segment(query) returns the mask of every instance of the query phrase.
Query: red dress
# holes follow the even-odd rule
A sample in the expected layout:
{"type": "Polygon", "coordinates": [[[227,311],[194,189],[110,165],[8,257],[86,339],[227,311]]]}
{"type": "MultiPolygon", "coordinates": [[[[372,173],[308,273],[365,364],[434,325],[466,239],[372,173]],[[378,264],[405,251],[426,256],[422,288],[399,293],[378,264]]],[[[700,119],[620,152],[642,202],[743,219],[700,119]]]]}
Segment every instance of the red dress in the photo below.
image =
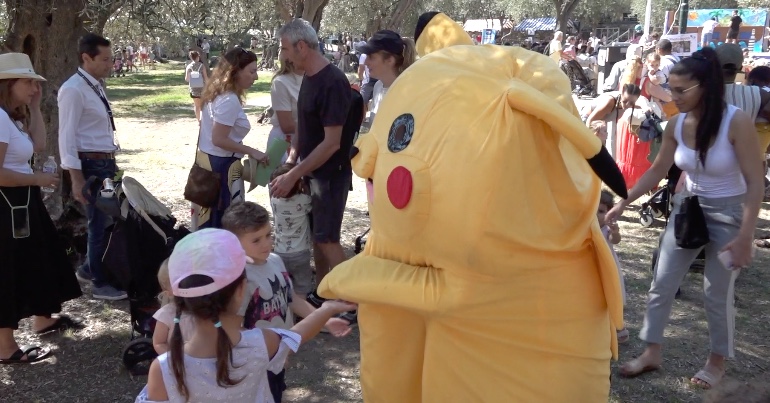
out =
{"type": "MultiPolygon", "coordinates": [[[[647,158],[650,152],[650,142],[640,142],[638,137],[631,130],[628,119],[621,117],[618,123],[617,135],[618,141],[616,158],[616,162],[625,179],[627,188],[631,189],[642,176],[652,165],[647,158]]],[[[642,96],[649,99],[649,95],[642,89],[642,96]]]]}

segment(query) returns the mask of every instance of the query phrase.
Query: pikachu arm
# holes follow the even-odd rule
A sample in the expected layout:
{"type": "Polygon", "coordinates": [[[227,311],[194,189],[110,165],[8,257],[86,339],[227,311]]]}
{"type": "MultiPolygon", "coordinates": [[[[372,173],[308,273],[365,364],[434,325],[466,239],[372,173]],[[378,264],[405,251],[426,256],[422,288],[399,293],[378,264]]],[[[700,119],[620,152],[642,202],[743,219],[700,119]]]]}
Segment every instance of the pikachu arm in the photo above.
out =
{"type": "Polygon", "coordinates": [[[362,304],[385,304],[396,307],[423,312],[436,310],[441,296],[441,292],[445,286],[445,280],[442,271],[434,268],[413,266],[368,255],[359,255],[337,266],[323,279],[318,288],[319,295],[328,299],[341,299],[362,304]]]}
{"type": "Polygon", "coordinates": [[[617,266],[613,257],[597,223],[594,224],[591,230],[592,239],[596,247],[599,274],[607,303],[611,324],[612,353],[613,359],[618,360],[618,348],[616,331],[624,328],[623,309],[621,289],[617,266]]]}

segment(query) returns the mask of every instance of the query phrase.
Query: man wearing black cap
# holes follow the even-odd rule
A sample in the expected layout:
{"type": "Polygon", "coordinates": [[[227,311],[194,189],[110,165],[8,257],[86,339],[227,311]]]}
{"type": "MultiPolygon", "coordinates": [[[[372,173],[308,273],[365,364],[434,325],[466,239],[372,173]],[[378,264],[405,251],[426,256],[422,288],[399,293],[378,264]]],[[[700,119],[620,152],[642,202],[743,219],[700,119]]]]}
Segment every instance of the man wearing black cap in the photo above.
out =
{"type": "Polygon", "coordinates": [[[735,83],[737,75],[741,70],[743,65],[743,51],[739,45],[732,43],[727,43],[717,46],[716,52],[721,65],[725,82],[725,102],[741,109],[754,119],[763,118],[770,120],[770,92],[764,91],[758,87],[745,85],[739,85],[735,83]]]}

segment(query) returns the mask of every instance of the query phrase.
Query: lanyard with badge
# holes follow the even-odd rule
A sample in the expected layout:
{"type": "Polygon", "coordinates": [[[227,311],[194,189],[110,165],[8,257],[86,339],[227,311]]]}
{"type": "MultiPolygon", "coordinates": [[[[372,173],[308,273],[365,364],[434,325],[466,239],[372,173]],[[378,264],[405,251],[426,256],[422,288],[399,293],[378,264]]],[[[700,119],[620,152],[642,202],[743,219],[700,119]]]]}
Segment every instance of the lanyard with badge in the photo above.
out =
{"type": "MultiPolygon", "coordinates": [[[[114,135],[116,129],[115,124],[111,107],[108,101],[99,89],[84,75],[83,75],[81,71],[77,71],[77,74],[87,83],[100,99],[104,105],[107,113],[109,117],[111,127],[114,135]]],[[[114,140],[117,141],[117,139],[114,140]]]]}

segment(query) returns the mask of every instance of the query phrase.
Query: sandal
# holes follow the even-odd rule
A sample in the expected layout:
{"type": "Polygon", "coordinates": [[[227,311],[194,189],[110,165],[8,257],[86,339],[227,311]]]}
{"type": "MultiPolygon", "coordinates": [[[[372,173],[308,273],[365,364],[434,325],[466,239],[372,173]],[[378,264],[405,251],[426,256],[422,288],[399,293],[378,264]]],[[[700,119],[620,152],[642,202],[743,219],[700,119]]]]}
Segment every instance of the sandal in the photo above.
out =
{"type": "Polygon", "coordinates": [[[0,365],[11,364],[24,364],[33,363],[44,359],[49,356],[50,352],[45,350],[38,346],[22,346],[8,358],[0,360],[0,365]],[[25,354],[27,358],[24,358],[25,354]]]}
{"type": "Polygon", "coordinates": [[[763,248],[770,248],[770,239],[758,239],[753,241],[756,247],[763,248]]]}
{"type": "Polygon", "coordinates": [[[725,374],[725,370],[721,370],[715,374],[708,371],[704,368],[696,373],[696,375],[689,381],[697,386],[701,387],[705,389],[710,389],[717,385],[721,380],[725,374]],[[693,380],[698,380],[706,384],[704,385],[693,380]]]}
{"type": "Polygon", "coordinates": [[[40,335],[51,332],[56,331],[63,331],[69,329],[82,329],[84,326],[80,320],[74,320],[66,315],[60,315],[53,324],[45,328],[35,332],[35,334],[40,335]]]}
{"type": "Polygon", "coordinates": [[[636,358],[620,367],[619,371],[621,376],[625,378],[634,378],[646,373],[658,370],[661,365],[649,364],[642,366],[639,358],[636,358]]]}

